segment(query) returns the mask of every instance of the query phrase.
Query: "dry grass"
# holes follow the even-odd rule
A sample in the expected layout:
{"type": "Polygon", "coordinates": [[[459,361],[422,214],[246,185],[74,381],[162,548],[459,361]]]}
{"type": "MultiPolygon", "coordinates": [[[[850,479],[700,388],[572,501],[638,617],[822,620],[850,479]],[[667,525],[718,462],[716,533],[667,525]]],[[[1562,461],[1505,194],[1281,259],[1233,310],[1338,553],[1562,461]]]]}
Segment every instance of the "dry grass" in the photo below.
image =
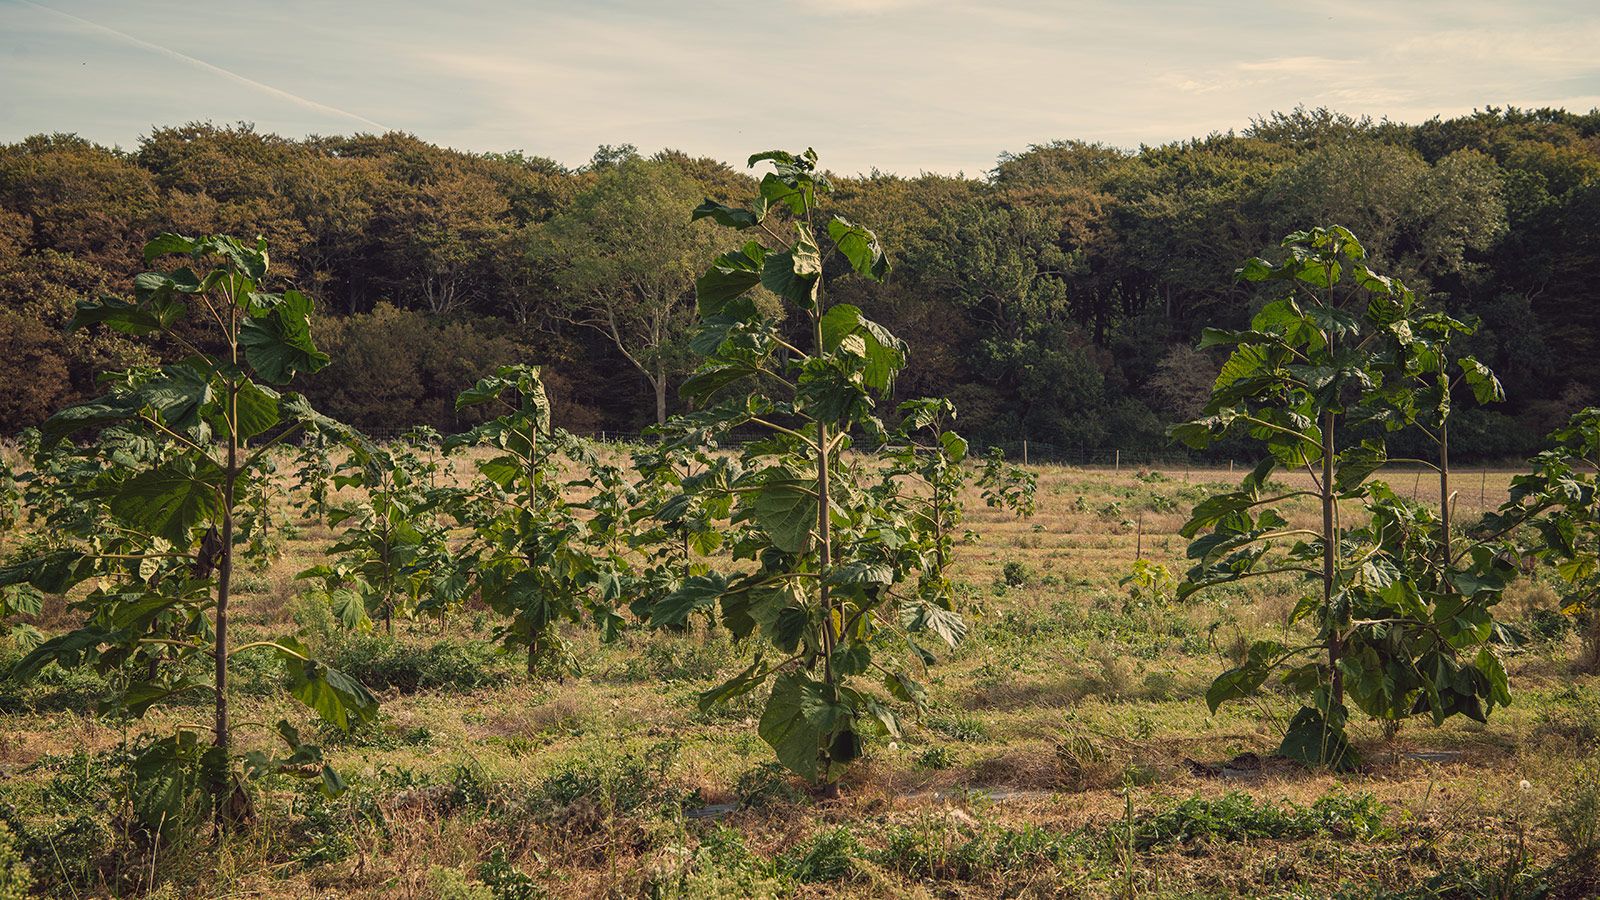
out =
{"type": "MultiPolygon", "coordinates": [[[[331,759],[373,805],[366,820],[341,820],[349,844],[323,861],[303,862],[307,796],[280,785],[263,796],[263,825],[216,847],[161,858],[158,873],[172,896],[439,897],[441,880],[480,881],[479,866],[497,850],[554,896],[757,896],[772,884],[791,896],[1121,896],[1129,889],[1146,896],[1327,895],[1339,887],[1402,888],[1458,866],[1493,872],[1508,835],[1530,834],[1527,866],[1549,865],[1560,853],[1546,825],[1547,810],[1593,739],[1581,721],[1593,682],[1570,672],[1573,641],[1518,655],[1511,665],[1518,702],[1488,723],[1409,724],[1388,742],[1373,723],[1355,722],[1354,735],[1370,763],[1359,775],[1336,776],[1273,763],[1220,778],[1198,777],[1186,760],[1218,763],[1245,752],[1269,756],[1292,703],[1281,697],[1208,715],[1200,694],[1250,639],[1282,631],[1296,595],[1291,584],[1264,582],[1181,606],[1132,609],[1121,581],[1140,548],[1145,558],[1182,573],[1185,542],[1176,533],[1188,508],[1207,491],[1230,482],[1227,469],[1145,472],[1039,466],[1038,515],[1023,521],[969,498],[968,525],[980,539],[960,548],[953,576],[966,586],[972,638],[926,675],[933,708],[897,742],[880,741],[846,779],[843,800],[827,804],[785,798],[724,817],[751,860],[749,871],[703,854],[717,827],[673,810],[736,801],[771,754],[755,735],[755,706],[701,714],[692,699],[718,676],[675,673],[676,660],[705,659],[724,677],[746,664],[745,652],[707,635],[634,635],[607,647],[585,631],[570,632],[585,673],[558,684],[529,685],[510,659],[501,684],[471,692],[427,691],[383,696],[383,742],[330,742],[331,759]],[[1131,791],[1135,816],[1167,809],[1179,800],[1242,791],[1265,802],[1311,805],[1325,796],[1369,793],[1389,806],[1396,833],[1380,840],[1301,839],[1203,843],[1114,856],[1131,791]],[[919,835],[950,854],[975,853],[974,837],[1023,831],[1102,836],[1099,848],[940,869],[940,879],[895,867],[896,835],[919,835]],[[560,778],[593,771],[624,779],[630,765],[647,769],[649,790],[699,798],[627,808],[615,797],[559,801],[560,778]],[[849,875],[815,882],[797,880],[793,868],[820,831],[845,826],[860,840],[849,875]],[[462,800],[457,785],[464,771],[487,793],[462,800]],[[1022,566],[1024,584],[1005,583],[1007,563],[1022,566]]],[[[52,756],[108,750],[129,736],[129,727],[51,704],[48,685],[0,713],[0,774],[52,756]]],[[[301,586],[292,575],[317,561],[335,532],[306,521],[238,605],[243,637],[294,630],[301,586]]],[[[1503,499],[1509,471],[1459,476],[1458,517],[1467,518],[1503,499]]],[[[482,610],[469,610],[439,634],[433,624],[400,627],[407,646],[485,639],[482,610]]],[[[295,721],[315,731],[293,702],[271,691],[237,698],[239,722],[295,721]]],[[[1520,619],[1552,605],[1544,590],[1532,584],[1512,591],[1506,611],[1520,619]]],[[[206,715],[200,706],[159,711],[134,727],[161,733],[206,715]]],[[[54,600],[39,625],[60,630],[72,617],[54,600]]],[[[1429,482],[1400,472],[1395,487],[1425,496],[1429,482]]],[[[267,746],[266,730],[241,727],[245,744],[267,746]]],[[[1317,513],[1304,503],[1293,516],[1310,524],[1317,513]]],[[[1279,480],[1302,487],[1308,476],[1289,472],[1279,480]]]]}

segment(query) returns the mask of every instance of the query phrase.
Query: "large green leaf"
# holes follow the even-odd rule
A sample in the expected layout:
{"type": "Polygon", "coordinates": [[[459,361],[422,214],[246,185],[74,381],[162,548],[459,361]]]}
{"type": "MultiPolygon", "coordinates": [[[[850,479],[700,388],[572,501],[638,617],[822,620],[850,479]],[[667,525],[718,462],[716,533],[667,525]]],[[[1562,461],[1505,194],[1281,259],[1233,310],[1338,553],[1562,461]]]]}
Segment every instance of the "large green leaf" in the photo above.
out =
{"type": "Polygon", "coordinates": [[[724,205],[708,198],[691,212],[691,221],[709,217],[723,226],[741,229],[754,227],[760,223],[758,217],[749,210],[724,205]]]}
{"type": "Polygon", "coordinates": [[[352,723],[373,721],[377,713],[378,701],[363,685],[340,670],[332,668],[310,657],[309,651],[294,638],[281,638],[275,642],[280,648],[278,652],[288,674],[291,693],[325,721],[343,730],[349,730],[352,723]]]}
{"type": "Polygon", "coordinates": [[[7,675],[21,682],[29,680],[47,665],[54,663],[65,669],[73,668],[94,654],[102,645],[117,639],[117,634],[98,627],[89,626],[56,637],[44,642],[12,666],[7,675]]]}
{"type": "Polygon", "coordinates": [[[61,594],[93,573],[92,567],[85,564],[90,560],[82,551],[68,549],[50,551],[39,556],[10,561],[0,566],[0,586],[28,584],[45,593],[61,594]]]}
{"type": "Polygon", "coordinates": [[[826,311],[821,320],[822,345],[824,352],[832,352],[838,348],[844,339],[858,330],[864,318],[863,314],[858,307],[848,304],[835,304],[826,311]]]}
{"type": "Polygon", "coordinates": [[[195,243],[193,239],[174,233],[161,233],[147,243],[143,249],[143,259],[147,264],[162,256],[174,254],[190,255],[194,251],[195,243]]]}
{"type": "Polygon", "coordinates": [[[739,250],[723,254],[696,280],[696,294],[699,313],[703,318],[720,314],[728,301],[743,294],[761,282],[761,277],[767,253],[764,247],[752,240],[739,250]]]}
{"type": "Polygon", "coordinates": [[[1349,744],[1340,721],[1330,722],[1315,707],[1302,707],[1292,719],[1278,750],[1279,755],[1315,767],[1325,766],[1336,771],[1352,771],[1361,765],[1359,755],[1349,744]]]}
{"type": "Polygon", "coordinates": [[[326,366],[331,358],[316,348],[311,336],[310,317],[312,306],[311,299],[298,291],[289,290],[267,305],[264,314],[246,319],[240,328],[240,340],[249,363],[262,378],[273,383],[287,383],[296,374],[311,374],[326,366]]]}
{"type": "Polygon", "coordinates": [[[805,481],[787,477],[773,477],[764,481],[755,495],[754,508],[757,521],[778,548],[790,553],[801,553],[810,543],[813,531],[817,523],[818,503],[816,494],[805,481]]]}
{"type": "Polygon", "coordinates": [[[280,424],[279,393],[273,389],[245,380],[240,384],[236,399],[237,403],[237,424],[240,440],[248,440],[280,424]]]}
{"type": "Polygon", "coordinates": [[[343,627],[348,631],[365,631],[370,629],[372,625],[363,595],[359,590],[348,588],[337,588],[328,593],[330,608],[343,627]]]}
{"type": "Polygon", "coordinates": [[[1241,666],[1222,672],[1213,682],[1206,692],[1206,700],[1211,712],[1215,713],[1224,702],[1250,697],[1258,691],[1286,649],[1282,644],[1272,641],[1257,641],[1250,647],[1246,661],[1241,666]]]}
{"type": "Polygon", "coordinates": [[[222,475],[220,468],[208,461],[197,462],[180,459],[157,468],[140,473],[126,480],[108,502],[112,514],[138,531],[161,536],[178,546],[188,546],[190,530],[221,515],[222,508],[220,490],[222,475]]]}
{"type": "Polygon", "coordinates": [[[763,679],[763,660],[759,652],[754,662],[733,678],[700,694],[697,701],[699,708],[703,711],[709,711],[719,704],[748,693],[760,685],[763,679]]]}
{"type": "Polygon", "coordinates": [[[816,291],[822,272],[820,252],[805,226],[797,224],[797,239],[789,249],[765,255],[759,283],[775,294],[805,309],[813,309],[816,304],[816,291]]]}
{"type": "Polygon", "coordinates": [[[182,363],[163,367],[158,375],[138,386],[129,400],[141,408],[147,408],[169,427],[186,431],[201,439],[208,439],[209,434],[202,426],[208,415],[220,413],[219,397],[213,383],[213,372],[209,364],[202,360],[192,360],[182,363]]]}
{"type": "Polygon", "coordinates": [[[141,404],[127,396],[108,396],[60,410],[44,422],[40,429],[43,448],[49,449],[59,444],[62,440],[83,429],[103,427],[132,418],[138,413],[141,404]]]}
{"type": "Polygon", "coordinates": [[[105,709],[120,709],[135,717],[143,717],[151,707],[166,703],[173,698],[186,693],[210,690],[204,682],[198,679],[184,676],[171,683],[155,682],[137,682],[131,685],[105,709]]]}
{"type": "Polygon", "coordinates": [[[153,834],[170,837],[197,823],[211,805],[208,786],[214,781],[210,775],[227,771],[228,764],[223,750],[205,741],[194,731],[186,729],[142,747],[131,759],[129,769],[133,776],[131,787],[131,807],[138,824],[153,834]]]}
{"type": "Polygon", "coordinates": [[[858,307],[847,304],[836,304],[828,309],[821,320],[823,347],[829,353],[850,354],[864,361],[861,378],[869,387],[881,391],[888,388],[897,372],[904,366],[906,351],[905,343],[877,323],[866,318],[858,307]]]}
{"type": "Polygon", "coordinates": [[[829,700],[827,686],[799,673],[782,673],[774,679],[772,689],[758,726],[758,734],[775,752],[780,762],[792,771],[810,780],[816,780],[824,737],[831,736],[840,716],[849,714],[843,707],[829,700]]]}
{"type": "Polygon", "coordinates": [[[1483,404],[1505,400],[1504,390],[1494,373],[1485,365],[1472,356],[1462,357],[1458,362],[1462,369],[1464,378],[1472,391],[1477,402],[1483,404]]]}
{"type": "Polygon", "coordinates": [[[809,178],[796,178],[791,174],[780,171],[764,175],[758,186],[759,195],[757,213],[763,214],[774,205],[783,204],[794,216],[803,216],[810,205],[814,204],[814,187],[809,178]]]}
{"type": "Polygon", "coordinates": [[[847,258],[857,273],[875,281],[881,281],[889,272],[889,262],[879,243],[877,236],[870,230],[855,224],[840,216],[834,216],[828,227],[830,236],[837,246],[841,254],[847,258]]]}
{"type": "Polygon", "coordinates": [[[133,335],[144,335],[170,328],[188,310],[184,303],[173,301],[170,297],[138,303],[131,303],[116,297],[106,297],[96,301],[78,302],[75,314],[67,329],[74,330],[93,324],[103,324],[114,330],[133,335]]]}
{"type": "Polygon", "coordinates": [[[254,245],[248,245],[236,238],[226,235],[213,235],[195,241],[191,253],[194,257],[202,259],[209,256],[219,256],[225,259],[232,271],[223,271],[230,279],[239,277],[258,282],[265,276],[269,263],[267,246],[263,238],[258,237],[254,245]]]}
{"type": "Polygon", "coordinates": [[[680,587],[650,608],[650,622],[652,626],[679,626],[685,624],[692,614],[712,608],[728,587],[728,581],[726,577],[716,573],[688,577],[680,587]]]}
{"type": "Polygon", "coordinates": [[[862,561],[858,560],[837,565],[827,573],[824,579],[824,584],[840,586],[884,585],[893,584],[895,570],[887,563],[862,561]]]}
{"type": "Polygon", "coordinates": [[[968,628],[960,614],[933,603],[918,600],[902,605],[901,616],[902,625],[909,633],[932,632],[953,649],[963,640],[968,628]]]}

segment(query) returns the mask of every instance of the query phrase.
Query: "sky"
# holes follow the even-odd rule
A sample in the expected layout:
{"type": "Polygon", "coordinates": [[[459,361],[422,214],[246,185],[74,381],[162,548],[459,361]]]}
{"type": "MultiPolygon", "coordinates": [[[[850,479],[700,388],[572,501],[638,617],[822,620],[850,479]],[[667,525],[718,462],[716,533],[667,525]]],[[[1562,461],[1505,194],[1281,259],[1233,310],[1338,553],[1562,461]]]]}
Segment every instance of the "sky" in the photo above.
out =
{"type": "Polygon", "coordinates": [[[400,130],[468,152],[520,150],[576,166],[601,145],[630,143],[647,152],[665,148],[735,161],[761,149],[814,147],[835,172],[984,173],[1000,155],[1054,140],[1079,139],[1131,148],[1248,127],[1251,118],[1301,105],[1408,122],[1495,106],[1600,108],[1600,4],[1592,0],[1399,0],[1308,3],[1186,0],[740,0],[457,0],[453,2],[74,0],[0,0],[0,142],[57,130],[131,149],[153,126],[244,121],[285,136],[400,130]]]}

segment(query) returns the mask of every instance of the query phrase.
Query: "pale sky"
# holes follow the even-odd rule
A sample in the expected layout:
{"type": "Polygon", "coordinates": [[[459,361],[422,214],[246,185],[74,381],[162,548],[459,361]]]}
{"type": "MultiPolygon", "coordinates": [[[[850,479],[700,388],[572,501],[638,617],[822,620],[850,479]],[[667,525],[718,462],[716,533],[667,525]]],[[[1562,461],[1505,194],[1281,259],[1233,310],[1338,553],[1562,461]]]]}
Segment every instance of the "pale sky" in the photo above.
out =
{"type": "Polygon", "coordinates": [[[519,149],[577,166],[600,144],[632,143],[647,152],[669,147],[733,162],[761,149],[814,147],[833,171],[983,173],[1004,152],[1071,137],[1133,147],[1246,127],[1251,117],[1301,104],[1410,122],[1490,105],[1559,106],[1585,112],[1600,105],[1600,1],[1348,0],[1314,3],[1177,0],[1002,0],[666,0],[367,2],[292,0],[0,0],[0,142],[56,130],[130,148],[154,125],[245,121],[286,136],[401,130],[466,151],[519,149]]]}

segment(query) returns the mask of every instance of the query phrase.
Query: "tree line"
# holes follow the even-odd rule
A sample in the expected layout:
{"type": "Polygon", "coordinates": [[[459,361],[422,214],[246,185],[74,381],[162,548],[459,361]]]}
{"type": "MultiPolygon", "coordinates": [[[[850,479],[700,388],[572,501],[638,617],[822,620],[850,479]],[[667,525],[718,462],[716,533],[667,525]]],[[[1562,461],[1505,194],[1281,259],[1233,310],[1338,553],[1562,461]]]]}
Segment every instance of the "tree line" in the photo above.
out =
{"type": "MultiPolygon", "coordinates": [[[[1451,316],[1482,322],[1461,347],[1496,370],[1511,401],[1460,412],[1450,439],[1458,460],[1523,455],[1576,408],[1595,402],[1600,379],[1600,314],[1589,287],[1600,266],[1600,112],[1497,109],[1410,125],[1303,109],[1257,118],[1247,129],[1130,151],[1070,140],[1005,154],[983,175],[837,175],[818,212],[871,223],[896,252],[894,278],[841,283],[836,301],[861,308],[917,349],[894,388],[900,397],[947,396],[961,409],[963,430],[979,441],[1027,440],[1063,448],[1164,448],[1167,425],[1195,417],[1206,403],[1221,357],[1196,347],[1202,325],[1243,328],[1266,301],[1260,286],[1234,278],[1238,259],[1274,255],[1281,235],[1316,222],[1337,222],[1362,235],[1371,257],[1451,316]]],[[[555,422],[574,430],[634,431],[691,407],[678,390],[693,366],[694,284],[705,259],[737,247],[725,231],[690,214],[704,199],[723,201],[759,193],[750,176],[716,160],[606,146],[576,170],[524,153],[465,154],[398,133],[289,140],[242,125],[156,128],[132,150],[98,146],[71,134],[37,135],[0,149],[0,433],[36,425],[61,406],[96,395],[95,373],[183,355],[176,340],[149,344],[97,329],[63,332],[78,299],[121,293],[143,267],[142,243],[156,232],[262,234],[288,283],[322,299],[314,330],[335,361],[307,392],[320,410],[376,432],[421,424],[454,431],[471,424],[453,398],[500,365],[537,360],[552,391],[555,422]]],[[[203,322],[175,329],[181,339],[206,348],[203,322]]],[[[758,288],[754,301],[779,311],[778,299],[758,288]]]]}

